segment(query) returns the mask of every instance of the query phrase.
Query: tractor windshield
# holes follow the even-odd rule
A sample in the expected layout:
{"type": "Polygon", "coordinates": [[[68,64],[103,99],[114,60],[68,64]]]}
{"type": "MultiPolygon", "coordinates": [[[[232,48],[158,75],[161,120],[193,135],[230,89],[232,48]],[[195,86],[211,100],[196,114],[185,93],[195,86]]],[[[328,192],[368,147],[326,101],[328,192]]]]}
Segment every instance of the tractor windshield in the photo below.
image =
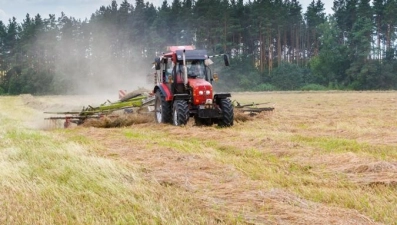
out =
{"type": "Polygon", "coordinates": [[[205,69],[204,60],[191,60],[193,61],[188,61],[186,62],[187,66],[188,77],[197,78],[204,78],[205,76],[205,69]]]}

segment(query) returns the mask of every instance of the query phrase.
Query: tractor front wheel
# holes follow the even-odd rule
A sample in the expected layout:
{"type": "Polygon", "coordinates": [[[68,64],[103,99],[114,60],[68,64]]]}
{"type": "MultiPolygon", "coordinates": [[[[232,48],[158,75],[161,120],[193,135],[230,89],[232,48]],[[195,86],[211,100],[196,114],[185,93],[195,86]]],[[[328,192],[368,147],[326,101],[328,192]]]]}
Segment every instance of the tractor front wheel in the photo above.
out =
{"type": "Polygon", "coordinates": [[[220,118],[218,122],[218,126],[222,127],[226,127],[233,126],[234,114],[233,110],[233,106],[230,100],[231,99],[220,99],[219,101],[219,105],[222,111],[222,118],[220,118]]]}
{"type": "Polygon", "coordinates": [[[184,100],[175,100],[173,107],[173,123],[175,126],[179,126],[186,125],[187,121],[188,123],[189,115],[189,111],[187,102],[184,100]]]}
{"type": "Polygon", "coordinates": [[[165,100],[165,96],[162,94],[160,90],[158,90],[155,95],[155,118],[158,124],[159,123],[171,123],[172,118],[171,111],[171,104],[165,100]]]}

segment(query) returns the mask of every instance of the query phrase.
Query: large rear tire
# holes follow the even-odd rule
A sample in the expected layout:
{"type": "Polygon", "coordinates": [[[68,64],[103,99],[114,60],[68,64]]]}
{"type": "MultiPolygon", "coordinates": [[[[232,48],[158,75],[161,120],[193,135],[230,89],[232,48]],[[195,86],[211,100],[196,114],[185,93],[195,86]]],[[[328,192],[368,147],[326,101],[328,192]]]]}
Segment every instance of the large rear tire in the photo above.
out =
{"type": "Polygon", "coordinates": [[[189,117],[189,111],[187,102],[184,100],[176,100],[174,101],[173,110],[173,123],[175,126],[179,126],[186,125],[188,121],[189,117]]]}
{"type": "Polygon", "coordinates": [[[162,91],[158,90],[155,95],[155,118],[158,124],[159,123],[170,123],[172,122],[172,118],[171,103],[166,101],[165,98],[165,96],[160,92],[162,91]]]}
{"type": "Polygon", "coordinates": [[[223,127],[228,127],[233,126],[234,115],[232,101],[231,103],[230,99],[220,99],[219,101],[219,105],[222,111],[222,118],[220,118],[218,122],[218,126],[223,127]]]}

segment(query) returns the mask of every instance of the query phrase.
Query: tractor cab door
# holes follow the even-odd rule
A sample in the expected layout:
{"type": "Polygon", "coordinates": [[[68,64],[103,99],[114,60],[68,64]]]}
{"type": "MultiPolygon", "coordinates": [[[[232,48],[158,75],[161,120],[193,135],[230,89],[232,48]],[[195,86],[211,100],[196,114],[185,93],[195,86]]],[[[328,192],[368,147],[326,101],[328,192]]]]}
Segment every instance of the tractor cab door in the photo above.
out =
{"type": "Polygon", "coordinates": [[[178,63],[174,66],[173,73],[173,89],[174,93],[178,94],[179,93],[184,93],[185,87],[184,88],[183,75],[184,71],[183,64],[182,62],[176,62],[178,63]]]}
{"type": "Polygon", "coordinates": [[[172,82],[172,72],[173,68],[172,66],[173,64],[171,60],[167,58],[165,58],[164,60],[163,69],[162,67],[163,81],[164,83],[171,84],[172,82]]]}

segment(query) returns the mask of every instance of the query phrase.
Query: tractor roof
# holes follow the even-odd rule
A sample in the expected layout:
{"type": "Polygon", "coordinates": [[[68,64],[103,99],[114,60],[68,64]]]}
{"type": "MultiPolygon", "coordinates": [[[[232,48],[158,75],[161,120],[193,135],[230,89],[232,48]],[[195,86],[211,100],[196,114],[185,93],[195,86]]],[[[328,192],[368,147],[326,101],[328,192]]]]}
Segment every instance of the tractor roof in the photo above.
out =
{"type": "Polygon", "coordinates": [[[192,45],[188,46],[170,46],[166,48],[171,52],[169,52],[164,54],[165,57],[170,57],[170,58],[174,56],[175,53],[176,57],[176,60],[182,60],[183,58],[183,52],[185,49],[185,59],[188,60],[204,60],[208,58],[207,51],[205,50],[195,50],[195,47],[192,45]]]}
{"type": "MultiPolygon", "coordinates": [[[[193,59],[200,60],[204,60],[208,58],[207,51],[205,50],[186,50],[185,53],[185,59],[188,60],[195,60],[193,59]]],[[[183,58],[183,50],[176,50],[177,60],[182,60],[183,58]]]]}
{"type": "Polygon", "coordinates": [[[167,49],[168,51],[175,52],[178,50],[193,50],[196,48],[192,45],[187,45],[189,46],[168,46],[167,49]]]}

